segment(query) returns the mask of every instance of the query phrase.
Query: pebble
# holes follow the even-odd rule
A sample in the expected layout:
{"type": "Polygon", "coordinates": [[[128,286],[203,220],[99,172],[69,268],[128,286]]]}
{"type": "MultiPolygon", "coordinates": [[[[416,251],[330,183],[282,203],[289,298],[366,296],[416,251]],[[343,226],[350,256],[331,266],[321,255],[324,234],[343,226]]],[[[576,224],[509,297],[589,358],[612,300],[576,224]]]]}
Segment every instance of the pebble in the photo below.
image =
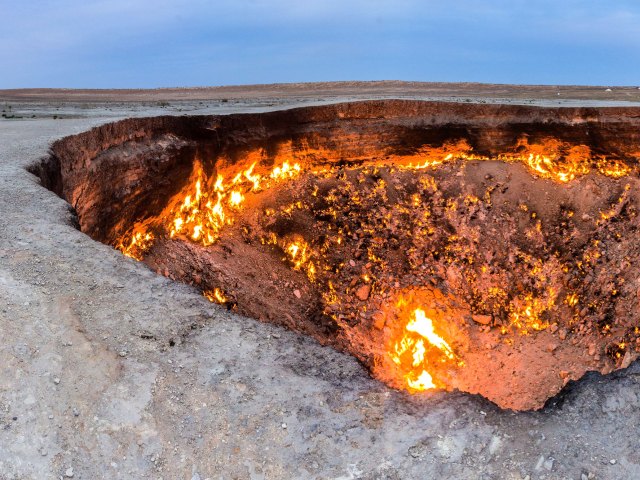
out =
{"type": "Polygon", "coordinates": [[[355,293],[356,296],[359,300],[364,301],[368,299],[370,294],[371,289],[370,285],[363,285],[357,289],[355,293]]]}
{"type": "Polygon", "coordinates": [[[56,385],[60,384],[60,380],[61,382],[60,378],[56,377],[53,380],[53,381],[56,385]]]}
{"type": "Polygon", "coordinates": [[[127,352],[123,350],[124,351],[120,351],[119,354],[120,357],[125,357],[127,356],[127,352]]]}
{"type": "Polygon", "coordinates": [[[296,289],[293,292],[294,295],[299,299],[301,298],[301,294],[300,290],[296,289]]]}
{"type": "Polygon", "coordinates": [[[69,478],[73,478],[74,476],[74,469],[72,468],[68,468],[65,472],[65,477],[69,478]]]}
{"type": "Polygon", "coordinates": [[[282,423],[282,429],[287,429],[287,425],[286,423],[282,423]]]}
{"type": "Polygon", "coordinates": [[[492,319],[490,315],[477,315],[473,314],[472,317],[473,321],[482,325],[488,325],[490,324],[492,319]]]}
{"type": "Polygon", "coordinates": [[[612,459],[608,462],[612,465],[614,465],[618,462],[614,459],[612,459]]]}
{"type": "Polygon", "coordinates": [[[544,467],[547,471],[551,471],[553,469],[554,459],[550,458],[546,460],[543,465],[544,467]]]}

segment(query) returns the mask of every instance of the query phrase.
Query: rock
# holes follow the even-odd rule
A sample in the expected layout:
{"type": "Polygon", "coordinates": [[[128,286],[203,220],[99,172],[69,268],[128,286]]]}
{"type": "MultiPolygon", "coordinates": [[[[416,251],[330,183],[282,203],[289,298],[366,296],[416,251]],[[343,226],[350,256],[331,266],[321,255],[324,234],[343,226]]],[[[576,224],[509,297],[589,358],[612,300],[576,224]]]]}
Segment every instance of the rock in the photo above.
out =
{"type": "Polygon", "coordinates": [[[616,459],[612,459],[608,462],[612,465],[615,465],[617,463],[616,459]]]}
{"type": "Polygon", "coordinates": [[[560,370],[559,375],[563,380],[567,378],[569,376],[569,372],[567,371],[561,371],[560,370]]]}
{"type": "Polygon", "coordinates": [[[547,471],[551,471],[553,469],[554,459],[550,458],[546,460],[543,465],[544,467],[547,471]]]}
{"type": "Polygon", "coordinates": [[[53,380],[54,384],[58,385],[59,383],[60,385],[60,380],[61,382],[60,378],[56,377],[53,380]]]}
{"type": "Polygon", "coordinates": [[[354,260],[350,260],[349,263],[349,264],[351,267],[355,267],[356,265],[355,261],[354,260]]]}
{"type": "Polygon", "coordinates": [[[124,351],[120,351],[119,354],[120,357],[125,357],[127,356],[127,352],[123,350],[124,351]]]}
{"type": "Polygon", "coordinates": [[[371,289],[370,285],[365,285],[360,286],[356,291],[355,294],[358,299],[362,301],[366,301],[369,297],[371,289]]]}
{"type": "Polygon", "coordinates": [[[492,317],[489,315],[477,315],[475,313],[472,317],[473,321],[482,325],[488,325],[491,323],[492,317]]]}
{"type": "Polygon", "coordinates": [[[494,455],[500,450],[502,443],[502,441],[500,437],[494,435],[489,443],[488,450],[490,454],[490,455],[494,455]]]}
{"type": "Polygon", "coordinates": [[[566,339],[567,335],[567,330],[563,328],[564,329],[560,329],[558,333],[558,336],[561,341],[563,341],[566,339]]]}
{"type": "Polygon", "coordinates": [[[283,428],[281,429],[287,429],[287,425],[286,423],[282,423],[281,427],[283,428]]]}
{"type": "Polygon", "coordinates": [[[596,347],[595,343],[590,343],[588,347],[588,354],[591,356],[595,355],[596,351],[596,347]]]}
{"type": "Polygon", "coordinates": [[[378,330],[382,330],[384,327],[385,323],[385,319],[384,315],[379,314],[374,317],[374,321],[373,326],[378,330]]]}
{"type": "Polygon", "coordinates": [[[65,477],[69,478],[73,478],[74,476],[74,469],[72,468],[68,468],[65,472],[65,477]]]}
{"type": "Polygon", "coordinates": [[[637,358],[637,355],[632,354],[630,349],[626,351],[621,363],[621,368],[628,368],[633,361],[637,358]]]}
{"type": "Polygon", "coordinates": [[[293,293],[299,300],[301,297],[301,293],[299,289],[295,289],[293,292],[293,293]]]}

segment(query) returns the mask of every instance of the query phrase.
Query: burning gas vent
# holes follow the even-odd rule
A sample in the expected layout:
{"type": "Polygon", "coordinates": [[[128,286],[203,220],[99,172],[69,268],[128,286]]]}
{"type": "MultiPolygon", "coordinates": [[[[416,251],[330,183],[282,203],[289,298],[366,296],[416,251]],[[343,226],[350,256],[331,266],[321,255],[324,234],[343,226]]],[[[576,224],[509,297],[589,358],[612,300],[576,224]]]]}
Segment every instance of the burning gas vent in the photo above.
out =
{"type": "Polygon", "coordinates": [[[506,408],[538,409],[566,383],[590,370],[608,371],[627,366],[636,358],[640,324],[637,237],[639,198],[637,163],[640,158],[637,110],[629,109],[551,109],[388,101],[337,105],[255,115],[127,120],[57,142],[40,172],[42,179],[76,206],[83,231],[171,278],[195,285],[210,300],[248,316],[288,326],[356,356],[378,378],[393,387],[415,393],[435,388],[478,393],[506,408]]]}

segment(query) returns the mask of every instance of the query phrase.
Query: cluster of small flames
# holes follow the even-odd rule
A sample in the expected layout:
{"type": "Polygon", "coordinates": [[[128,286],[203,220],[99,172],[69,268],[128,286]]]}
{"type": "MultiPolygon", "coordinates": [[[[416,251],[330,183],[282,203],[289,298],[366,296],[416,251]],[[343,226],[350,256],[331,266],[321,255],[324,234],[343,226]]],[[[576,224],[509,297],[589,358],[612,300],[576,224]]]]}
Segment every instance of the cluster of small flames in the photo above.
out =
{"type": "MultiPolygon", "coordinates": [[[[120,240],[117,247],[124,254],[141,261],[146,251],[153,246],[155,238],[154,232],[163,232],[171,238],[182,237],[205,246],[211,245],[217,241],[223,228],[234,222],[234,213],[243,208],[247,195],[271,188],[281,181],[295,178],[302,173],[302,166],[294,161],[285,161],[269,170],[257,174],[258,161],[226,180],[221,173],[213,179],[208,177],[199,163],[195,167],[192,181],[184,193],[180,194],[170,202],[171,208],[159,218],[138,224],[120,240]]],[[[587,146],[575,146],[560,153],[562,145],[554,139],[542,145],[528,145],[525,138],[518,145],[519,153],[508,153],[492,157],[475,154],[467,143],[463,141],[436,148],[427,148],[411,156],[390,159],[401,168],[420,170],[459,160],[476,161],[500,160],[506,162],[521,162],[538,176],[560,182],[568,182],[595,169],[605,176],[618,178],[629,174],[630,168],[624,163],[615,159],[593,158],[587,146]],[[544,154],[543,149],[552,152],[544,154]]],[[[444,362],[452,362],[459,367],[464,365],[444,338],[436,333],[434,323],[421,308],[416,308],[412,312],[398,338],[392,341],[388,354],[402,372],[409,392],[415,392],[440,387],[429,371],[429,358],[444,362]]],[[[311,281],[315,279],[316,265],[310,246],[301,239],[278,239],[274,237],[266,243],[278,244],[294,269],[304,270],[311,281]]],[[[538,331],[549,326],[539,321],[539,314],[553,305],[531,297],[523,299],[519,308],[512,312],[511,319],[516,326],[527,325],[538,331]]],[[[224,304],[229,299],[221,289],[216,288],[203,294],[213,302],[224,304]]],[[[332,302],[333,287],[329,284],[324,301],[332,302]]],[[[573,305],[578,299],[571,296],[566,302],[573,305]]]]}
{"type": "Polygon", "coordinates": [[[588,173],[595,168],[600,173],[611,178],[620,178],[630,173],[630,167],[620,160],[593,155],[589,147],[582,145],[568,147],[562,142],[551,138],[540,144],[529,144],[526,137],[522,137],[518,141],[512,153],[503,153],[496,156],[477,155],[464,139],[456,143],[450,143],[438,148],[426,147],[421,151],[411,157],[418,160],[422,156],[428,157],[417,164],[410,163],[410,168],[421,169],[434,167],[454,160],[483,161],[498,160],[509,163],[521,163],[528,167],[532,172],[540,177],[554,180],[562,183],[566,183],[588,173]],[[440,153],[434,155],[434,150],[440,153]]]}
{"type": "MultiPolygon", "coordinates": [[[[212,183],[200,164],[196,164],[194,178],[186,193],[179,195],[179,202],[169,202],[176,205],[167,216],[162,216],[160,222],[171,238],[182,236],[205,246],[209,246],[216,242],[224,226],[233,223],[233,212],[241,209],[245,201],[245,195],[250,192],[257,192],[271,187],[278,181],[295,178],[301,171],[299,163],[290,163],[285,161],[265,174],[254,174],[256,163],[252,163],[250,167],[237,174],[227,183],[223,175],[218,174],[212,183]]],[[[124,254],[137,260],[142,260],[144,254],[153,244],[155,237],[146,222],[134,227],[133,232],[122,238],[117,247],[124,254]]]]}

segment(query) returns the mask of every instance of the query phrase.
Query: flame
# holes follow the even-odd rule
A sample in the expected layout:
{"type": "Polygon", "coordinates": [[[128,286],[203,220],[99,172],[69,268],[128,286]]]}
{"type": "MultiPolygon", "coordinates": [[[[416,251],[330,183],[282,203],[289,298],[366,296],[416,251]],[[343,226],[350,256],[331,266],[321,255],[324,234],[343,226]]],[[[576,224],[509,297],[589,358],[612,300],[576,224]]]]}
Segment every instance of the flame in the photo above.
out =
{"type": "Polygon", "coordinates": [[[167,228],[170,236],[183,235],[204,246],[212,245],[218,239],[223,226],[233,223],[233,216],[230,210],[239,210],[243,205],[246,199],[246,193],[258,191],[266,179],[274,179],[291,178],[301,172],[300,164],[291,165],[287,162],[275,167],[269,174],[261,175],[253,173],[257,163],[253,162],[250,167],[235,175],[229,182],[225,182],[225,176],[218,174],[210,189],[205,186],[210,183],[201,166],[197,165],[193,187],[182,194],[185,198],[179,203],[180,207],[171,213],[172,220],[168,222],[167,228]]]}
{"type": "Polygon", "coordinates": [[[294,178],[296,176],[301,172],[301,166],[297,163],[291,165],[286,161],[280,166],[274,168],[270,176],[273,179],[277,180],[294,178]]]}
{"type": "Polygon", "coordinates": [[[209,290],[203,291],[203,295],[210,301],[215,303],[224,304],[229,300],[227,298],[221,289],[215,288],[213,291],[209,290]]]}
{"type": "MultiPolygon", "coordinates": [[[[193,179],[189,186],[168,203],[173,206],[157,218],[137,224],[116,242],[117,248],[130,257],[141,260],[155,240],[155,235],[150,232],[150,226],[157,232],[164,230],[171,239],[179,235],[204,246],[211,245],[217,241],[223,228],[233,222],[235,212],[241,210],[246,201],[248,193],[266,189],[280,181],[293,179],[303,171],[302,165],[288,158],[284,159],[270,170],[258,172],[262,158],[259,150],[248,153],[245,162],[251,166],[237,172],[228,182],[221,173],[216,173],[215,180],[208,178],[198,160],[195,165],[193,179]]],[[[438,147],[424,146],[411,155],[389,156],[387,161],[405,168],[417,170],[435,167],[452,161],[481,161],[498,160],[508,162],[521,162],[532,172],[541,177],[564,183],[595,170],[606,176],[617,178],[630,174],[631,168],[623,161],[602,156],[594,157],[586,145],[573,146],[555,139],[543,139],[538,143],[530,144],[525,136],[509,151],[494,156],[477,154],[465,140],[446,143],[438,147]]],[[[309,261],[306,270],[311,279],[317,266],[309,261]]],[[[330,152],[310,150],[314,157],[323,155],[330,159],[330,152]]],[[[306,260],[293,259],[294,268],[302,269],[306,260]]],[[[330,166],[314,173],[331,171],[330,166]]],[[[605,221],[610,217],[606,211],[602,216],[605,221]]],[[[384,189],[384,182],[378,186],[384,189]]]]}
{"type": "MultiPolygon", "coordinates": [[[[312,248],[300,237],[296,235],[296,238],[284,243],[283,249],[288,259],[295,270],[303,270],[311,281],[315,280],[316,270],[316,265],[312,258],[312,248]]],[[[273,243],[277,243],[276,239],[273,243]]]]}
{"type": "Polygon", "coordinates": [[[419,308],[414,311],[414,318],[409,321],[405,328],[409,332],[414,332],[423,337],[432,345],[441,350],[448,358],[453,359],[454,355],[448,343],[441,337],[435,333],[432,320],[428,318],[422,309],[419,308]]]}
{"type": "MultiPolygon", "coordinates": [[[[545,295],[546,299],[534,297],[533,293],[528,293],[523,297],[518,297],[514,299],[510,307],[511,311],[509,317],[510,325],[519,329],[522,335],[530,334],[530,330],[539,331],[547,329],[550,325],[549,321],[543,320],[542,315],[556,305],[556,294],[553,288],[549,288],[545,295]]],[[[571,297],[566,302],[573,306],[577,303],[577,295],[575,298],[571,297]]]]}
{"type": "Polygon", "coordinates": [[[435,167],[446,163],[458,160],[473,161],[484,161],[499,160],[511,163],[522,163],[533,173],[541,177],[557,181],[561,183],[566,183],[595,169],[603,175],[615,178],[619,178],[629,174],[631,169],[627,164],[619,160],[605,157],[593,157],[589,148],[584,145],[570,145],[555,139],[544,139],[539,143],[530,144],[525,136],[519,139],[512,152],[505,152],[494,156],[475,153],[470,145],[464,139],[457,142],[449,142],[438,148],[430,147],[422,147],[415,154],[393,159],[411,169],[423,169],[435,167]]]}
{"type": "Polygon", "coordinates": [[[408,378],[407,383],[410,388],[416,391],[422,391],[437,388],[433,381],[432,377],[427,371],[423,370],[418,377],[414,380],[408,378]]]}
{"type": "MultiPolygon", "coordinates": [[[[436,333],[433,320],[428,317],[423,309],[417,307],[404,328],[404,332],[401,338],[395,342],[389,354],[393,362],[400,368],[407,387],[410,392],[414,392],[437,388],[432,376],[428,371],[430,363],[428,356],[444,361],[449,360],[458,360],[453,350],[446,340],[436,333]]],[[[464,362],[458,361],[458,365],[462,366],[464,362]]]]}
{"type": "Polygon", "coordinates": [[[139,261],[143,258],[144,254],[152,245],[154,240],[154,236],[152,233],[144,231],[136,231],[131,237],[129,241],[126,245],[121,242],[118,247],[124,255],[139,261]]]}

